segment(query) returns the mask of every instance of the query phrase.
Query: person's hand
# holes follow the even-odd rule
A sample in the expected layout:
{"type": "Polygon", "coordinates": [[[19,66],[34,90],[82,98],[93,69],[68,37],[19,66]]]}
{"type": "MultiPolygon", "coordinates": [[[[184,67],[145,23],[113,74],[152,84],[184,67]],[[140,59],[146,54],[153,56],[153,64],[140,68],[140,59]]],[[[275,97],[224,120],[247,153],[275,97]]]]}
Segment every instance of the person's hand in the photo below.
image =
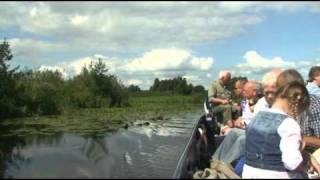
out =
{"type": "Polygon", "coordinates": [[[222,127],[221,127],[220,131],[220,135],[225,135],[232,129],[227,125],[222,127]]]}
{"type": "Polygon", "coordinates": [[[319,163],[314,156],[310,154],[310,158],[309,167],[311,168],[309,168],[311,172],[316,171],[319,175],[320,173],[320,164],[319,163]]]}
{"type": "Polygon", "coordinates": [[[234,124],[233,120],[228,120],[226,124],[228,127],[233,128],[234,126],[234,124]]]}
{"type": "Polygon", "coordinates": [[[234,123],[235,127],[242,128],[244,128],[245,124],[244,126],[244,122],[243,122],[241,117],[240,117],[238,118],[234,121],[234,123]]]}
{"type": "Polygon", "coordinates": [[[224,99],[220,102],[224,105],[225,105],[229,103],[229,101],[225,99],[224,99]]]}

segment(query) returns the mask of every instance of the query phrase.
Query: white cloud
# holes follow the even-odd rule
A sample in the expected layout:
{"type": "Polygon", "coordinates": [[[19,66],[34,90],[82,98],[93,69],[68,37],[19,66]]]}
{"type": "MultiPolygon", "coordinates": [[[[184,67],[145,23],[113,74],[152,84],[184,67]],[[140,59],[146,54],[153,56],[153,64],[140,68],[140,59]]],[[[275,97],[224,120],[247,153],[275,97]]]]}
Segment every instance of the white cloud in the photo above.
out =
{"type": "Polygon", "coordinates": [[[304,2],[284,1],[280,2],[274,1],[270,1],[250,2],[228,1],[225,1],[220,3],[220,7],[224,8],[226,11],[235,13],[236,12],[257,12],[262,11],[268,9],[280,12],[295,12],[303,9],[308,8],[312,11],[316,9],[319,4],[320,3],[308,2],[304,2]]]}
{"type": "Polygon", "coordinates": [[[246,62],[238,65],[236,66],[238,67],[242,70],[249,70],[265,69],[269,69],[278,67],[282,68],[291,67],[295,67],[295,63],[291,62],[287,62],[283,60],[283,59],[279,57],[275,57],[271,59],[270,59],[263,57],[255,51],[247,51],[244,56],[244,58],[246,62]]]}
{"type": "Polygon", "coordinates": [[[43,71],[49,70],[50,71],[57,71],[61,73],[63,77],[63,78],[67,79],[68,78],[68,74],[66,73],[64,68],[57,66],[47,66],[43,65],[39,67],[38,70],[43,71]]]}
{"type": "Polygon", "coordinates": [[[30,15],[31,17],[35,17],[37,14],[37,7],[36,9],[35,7],[30,10],[30,15]]]}
{"type": "Polygon", "coordinates": [[[72,24],[76,26],[80,25],[86,22],[87,20],[88,22],[88,16],[84,16],[76,15],[71,18],[70,19],[72,24]]]}
{"type": "Polygon", "coordinates": [[[160,71],[186,69],[193,69],[206,70],[210,69],[214,62],[213,57],[200,57],[200,58],[191,56],[191,53],[186,50],[174,48],[168,49],[157,49],[147,52],[140,58],[135,59],[123,67],[125,69],[129,71],[160,71]]]}
{"type": "MultiPolygon", "coordinates": [[[[309,2],[151,2],[124,2],[120,4],[117,2],[1,2],[0,7],[0,27],[3,29],[15,27],[24,32],[54,40],[54,44],[63,44],[68,50],[72,49],[76,52],[87,52],[88,54],[99,53],[107,54],[108,52],[119,53],[127,52],[132,53],[149,51],[154,49],[174,47],[187,48],[204,43],[213,43],[233,37],[245,32],[247,28],[264,20],[262,11],[266,9],[283,12],[296,11],[305,8],[309,8],[310,10],[319,9],[319,3],[309,2]]],[[[52,46],[43,46],[41,49],[54,52],[59,51],[59,48],[52,48],[52,46]]],[[[199,67],[208,67],[202,63],[199,67]]],[[[31,51],[37,51],[37,47],[35,49],[31,51]]]]}
{"type": "Polygon", "coordinates": [[[198,85],[202,80],[202,78],[197,75],[195,75],[189,74],[191,75],[187,75],[183,76],[184,79],[185,77],[188,83],[192,83],[194,85],[198,85]]]}
{"type": "MultiPolygon", "coordinates": [[[[52,66],[41,66],[40,69],[59,70],[66,77],[70,77],[79,74],[83,67],[88,67],[91,61],[97,62],[100,57],[109,70],[109,73],[114,74],[126,85],[137,85],[142,89],[148,89],[152,84],[155,78],[159,78],[161,80],[181,76],[187,79],[188,83],[192,83],[194,85],[203,85],[205,88],[213,79],[212,69],[213,58],[211,57],[206,58],[194,57],[186,50],[172,48],[170,49],[158,49],[144,53],[142,57],[129,59],[121,59],[114,57],[109,57],[98,54],[91,56],[80,58],[72,61],[59,63],[52,66]],[[192,60],[203,61],[203,64],[209,63],[210,68],[203,68],[200,64],[192,65],[192,60]],[[174,59],[171,61],[164,61],[167,63],[161,63],[162,57],[174,59]],[[154,62],[148,64],[147,60],[154,62]],[[166,54],[166,56],[158,56],[162,54],[166,54]],[[159,66],[153,66],[158,63],[159,66]],[[172,61],[176,61],[173,64],[172,61]]],[[[306,78],[310,67],[314,65],[320,65],[320,59],[312,60],[297,61],[295,63],[284,60],[280,57],[267,58],[262,56],[257,51],[252,50],[246,52],[243,57],[246,62],[231,67],[233,76],[245,76],[251,79],[261,80],[261,77],[267,72],[273,68],[278,68],[282,69],[295,68],[306,78]]]]}
{"type": "Polygon", "coordinates": [[[214,62],[213,57],[194,57],[189,51],[175,48],[169,49],[157,49],[144,53],[141,58],[123,59],[115,57],[108,57],[98,54],[91,56],[85,57],[70,61],[61,62],[51,66],[41,66],[40,69],[58,70],[63,73],[67,77],[71,77],[80,74],[83,68],[84,67],[88,67],[92,60],[95,64],[100,58],[106,65],[109,73],[117,75],[127,86],[131,84],[138,85],[143,89],[147,89],[152,85],[154,78],[165,79],[180,76],[186,77],[189,83],[200,84],[207,80],[206,74],[211,69],[214,62]]]}
{"type": "Polygon", "coordinates": [[[25,64],[37,66],[42,65],[48,64],[49,62],[55,60],[50,58],[53,54],[64,53],[72,49],[65,44],[49,42],[40,40],[28,39],[12,38],[14,39],[8,39],[9,44],[11,49],[14,56],[14,61],[19,64],[25,64]]]}
{"type": "Polygon", "coordinates": [[[82,70],[85,66],[87,69],[90,65],[92,61],[92,63],[97,63],[98,61],[98,59],[102,59],[102,62],[105,63],[108,70],[108,73],[115,73],[117,68],[121,62],[116,60],[113,58],[106,57],[102,55],[97,54],[95,55],[81,58],[71,61],[63,62],[58,64],[57,66],[63,67],[68,74],[69,78],[70,77],[80,74],[82,70]]]}
{"type": "Polygon", "coordinates": [[[274,68],[279,68],[283,70],[293,68],[300,72],[302,76],[306,79],[309,71],[312,66],[316,65],[320,65],[320,59],[310,60],[285,60],[278,56],[276,57],[270,58],[264,57],[257,52],[253,50],[249,50],[251,51],[247,51],[243,57],[245,61],[244,63],[237,64],[232,72],[233,76],[245,76],[251,79],[261,80],[262,76],[267,72],[274,68]]]}
{"type": "Polygon", "coordinates": [[[243,11],[243,10],[247,8],[251,8],[256,5],[260,3],[261,5],[261,2],[249,2],[233,1],[225,1],[220,3],[220,7],[226,10],[226,11],[237,12],[243,11]]]}
{"type": "Polygon", "coordinates": [[[8,40],[9,43],[14,55],[18,56],[22,56],[26,58],[31,57],[37,56],[41,56],[46,54],[50,52],[56,51],[60,51],[67,48],[65,44],[57,43],[46,42],[41,40],[27,39],[14,38],[8,40]]]}
{"type": "MultiPolygon", "coordinates": [[[[143,85],[152,83],[154,77],[169,78],[176,75],[189,76],[195,73],[200,83],[204,83],[214,76],[212,71],[215,58],[209,57],[197,57],[191,53],[190,49],[204,43],[213,44],[219,41],[238,36],[251,26],[261,22],[265,19],[264,10],[285,13],[305,9],[315,12],[319,12],[319,2],[151,2],[91,2],[0,2],[0,29],[6,31],[17,30],[25,35],[31,35],[28,39],[15,38],[9,40],[15,57],[19,57],[29,64],[58,66],[63,68],[68,75],[74,75],[80,72],[83,66],[99,56],[89,57],[93,54],[103,54],[108,56],[101,56],[107,64],[111,73],[116,73],[125,80],[143,80],[143,85]],[[121,53],[121,58],[116,53],[121,53]],[[72,57],[84,57],[76,59],[72,57]]],[[[248,51],[244,57],[245,61],[234,69],[235,73],[252,74],[261,73],[273,67],[277,63],[282,67],[300,67],[279,57],[266,58],[254,51],[248,51]]]]}
{"type": "Polygon", "coordinates": [[[182,65],[183,62],[190,56],[189,52],[183,50],[173,49],[165,50],[167,49],[156,49],[145,53],[142,58],[139,58],[134,60],[125,67],[127,70],[132,71],[146,71],[144,70],[151,71],[160,70],[171,69],[175,69],[182,65]]]}
{"type": "Polygon", "coordinates": [[[142,80],[136,79],[130,79],[125,82],[127,86],[128,85],[135,85],[139,86],[143,84],[144,82],[142,80]]]}
{"type": "Polygon", "coordinates": [[[209,57],[207,58],[195,58],[191,60],[191,62],[192,66],[193,66],[201,70],[209,70],[213,64],[214,62],[213,58],[209,57]]]}
{"type": "Polygon", "coordinates": [[[174,46],[179,47],[188,47],[205,42],[212,42],[229,38],[243,33],[248,26],[261,22],[264,18],[259,11],[266,9],[271,9],[277,11],[294,11],[309,7],[312,9],[318,9],[320,3],[304,2],[191,2],[133,2],[125,2],[120,4],[117,2],[1,2],[0,11],[0,27],[5,28],[15,26],[23,31],[49,37],[54,38],[58,41],[66,42],[78,50],[101,49],[112,51],[135,50],[143,50],[174,46]]]}

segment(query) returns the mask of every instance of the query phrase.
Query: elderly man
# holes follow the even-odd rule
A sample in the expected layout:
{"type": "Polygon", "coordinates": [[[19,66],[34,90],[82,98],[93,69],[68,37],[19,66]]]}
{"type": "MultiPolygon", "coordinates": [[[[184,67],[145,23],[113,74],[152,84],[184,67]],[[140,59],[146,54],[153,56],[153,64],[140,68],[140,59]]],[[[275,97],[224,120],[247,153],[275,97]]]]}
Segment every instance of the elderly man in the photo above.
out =
{"type": "Polygon", "coordinates": [[[231,81],[231,74],[229,71],[225,70],[219,73],[219,78],[218,80],[213,82],[208,88],[208,94],[209,102],[211,102],[214,106],[212,110],[214,114],[221,113],[223,114],[223,124],[226,124],[228,120],[232,119],[232,105],[230,105],[231,99],[231,92],[228,88],[227,90],[227,86],[231,81]]]}
{"type": "MultiPolygon", "coordinates": [[[[212,160],[221,160],[226,163],[230,163],[237,159],[244,153],[245,147],[245,130],[241,128],[231,128],[230,132],[228,133],[216,151],[212,157],[212,160]]],[[[264,92],[267,96],[263,97],[266,100],[259,100],[260,104],[259,106],[255,106],[254,110],[254,114],[257,114],[256,113],[264,108],[268,108],[270,104],[266,104],[264,103],[271,102],[272,95],[270,94],[274,94],[276,90],[275,86],[276,80],[279,74],[279,72],[275,70],[273,70],[264,76],[263,80],[264,92]]],[[[250,124],[250,121],[253,116],[252,116],[247,112],[249,116],[249,120],[246,121],[250,124]]],[[[239,121],[238,127],[239,126],[243,127],[243,121],[239,121]]],[[[246,94],[250,96],[251,95],[248,89],[247,90],[246,94]]],[[[247,87],[252,87],[252,85],[248,85],[247,87]]],[[[251,111],[250,107],[248,111],[251,111]]]]}
{"type": "Polygon", "coordinates": [[[270,108],[274,97],[274,94],[276,90],[276,85],[275,83],[278,77],[282,71],[281,70],[277,68],[278,69],[273,69],[272,71],[268,73],[262,78],[263,86],[263,90],[264,96],[258,100],[258,101],[255,106],[254,111],[254,115],[258,112],[262,110],[264,110],[270,108]]]}
{"type": "Polygon", "coordinates": [[[235,83],[235,95],[237,96],[236,99],[232,99],[234,100],[233,107],[236,113],[237,113],[236,118],[239,116],[241,116],[242,111],[243,107],[240,106],[244,100],[244,96],[243,93],[245,84],[249,81],[245,78],[243,79],[238,79],[235,83]]]}
{"type": "Polygon", "coordinates": [[[246,79],[238,79],[235,84],[235,91],[236,95],[240,96],[241,98],[243,95],[243,91],[245,84],[249,81],[246,79]]]}
{"type": "Polygon", "coordinates": [[[310,70],[308,75],[309,77],[308,83],[306,87],[309,93],[312,94],[319,96],[320,96],[320,66],[313,66],[310,70]]]}
{"type": "Polygon", "coordinates": [[[310,94],[310,102],[311,102],[309,110],[306,115],[306,120],[305,118],[302,122],[302,126],[304,135],[304,140],[306,144],[306,146],[317,147],[315,148],[320,148],[320,97],[313,94],[310,94]]]}
{"type": "Polygon", "coordinates": [[[254,105],[256,104],[257,100],[257,96],[260,89],[259,83],[257,81],[249,80],[245,85],[243,90],[243,94],[246,99],[246,100],[242,102],[245,103],[241,106],[245,107],[242,110],[242,116],[237,119],[236,122],[236,126],[243,128],[244,123],[245,124],[249,124],[253,116],[254,105]],[[240,123],[237,123],[238,122],[240,123]]]}
{"type": "MultiPolygon", "coordinates": [[[[249,80],[245,85],[243,89],[243,97],[246,99],[241,102],[241,104],[242,116],[238,117],[234,122],[232,125],[233,120],[229,120],[228,124],[230,128],[235,126],[239,128],[244,128],[245,124],[249,124],[249,123],[253,117],[253,112],[254,106],[257,101],[258,93],[260,90],[260,86],[258,82],[253,80],[249,80]],[[231,127],[230,125],[231,123],[231,127]]],[[[231,129],[229,128],[226,127],[222,128],[222,133],[227,132],[231,129]]]]}
{"type": "Polygon", "coordinates": [[[320,146],[320,87],[319,89],[320,83],[320,66],[314,66],[310,69],[309,74],[309,82],[306,86],[307,89],[310,95],[310,100],[311,102],[309,111],[304,114],[305,119],[302,121],[302,125],[304,134],[304,140],[306,144],[307,147],[315,148],[319,148],[320,146]]]}

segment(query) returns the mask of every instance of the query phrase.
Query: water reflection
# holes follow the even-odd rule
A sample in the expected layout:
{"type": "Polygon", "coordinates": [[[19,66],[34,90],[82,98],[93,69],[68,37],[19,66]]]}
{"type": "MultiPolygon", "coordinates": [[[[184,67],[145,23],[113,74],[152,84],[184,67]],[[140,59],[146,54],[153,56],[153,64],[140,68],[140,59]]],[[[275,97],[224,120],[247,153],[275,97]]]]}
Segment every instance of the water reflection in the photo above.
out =
{"type": "Polygon", "coordinates": [[[185,119],[174,118],[168,123],[152,123],[147,126],[141,126],[131,127],[127,130],[121,129],[116,132],[110,133],[106,133],[104,137],[88,136],[82,136],[74,134],[63,133],[52,136],[5,137],[1,137],[1,142],[0,177],[5,178],[171,178],[181,154],[191,133],[191,129],[199,113],[187,116],[185,119]]]}

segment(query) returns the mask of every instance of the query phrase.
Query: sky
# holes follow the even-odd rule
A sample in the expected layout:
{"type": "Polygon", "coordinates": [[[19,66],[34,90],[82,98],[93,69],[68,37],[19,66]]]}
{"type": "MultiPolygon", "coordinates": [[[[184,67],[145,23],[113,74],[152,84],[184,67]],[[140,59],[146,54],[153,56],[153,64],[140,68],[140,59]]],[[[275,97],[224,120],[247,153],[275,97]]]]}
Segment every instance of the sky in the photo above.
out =
{"type": "Polygon", "coordinates": [[[230,70],[233,76],[245,76],[249,79],[260,80],[265,73],[274,68],[288,69],[295,68],[306,78],[311,66],[320,65],[320,1],[279,1],[268,2],[258,1],[216,1],[210,2],[186,1],[155,1],[151,2],[143,1],[92,1],[67,2],[51,1],[0,1],[0,38],[6,38],[10,45],[14,56],[10,64],[11,68],[17,66],[43,70],[59,70],[65,79],[70,78],[80,73],[83,66],[88,66],[92,60],[96,62],[100,57],[107,66],[109,73],[114,74],[126,85],[136,85],[145,90],[150,88],[156,77],[161,80],[181,76],[194,85],[203,85],[206,89],[212,81],[216,80],[220,70],[230,70]]]}

